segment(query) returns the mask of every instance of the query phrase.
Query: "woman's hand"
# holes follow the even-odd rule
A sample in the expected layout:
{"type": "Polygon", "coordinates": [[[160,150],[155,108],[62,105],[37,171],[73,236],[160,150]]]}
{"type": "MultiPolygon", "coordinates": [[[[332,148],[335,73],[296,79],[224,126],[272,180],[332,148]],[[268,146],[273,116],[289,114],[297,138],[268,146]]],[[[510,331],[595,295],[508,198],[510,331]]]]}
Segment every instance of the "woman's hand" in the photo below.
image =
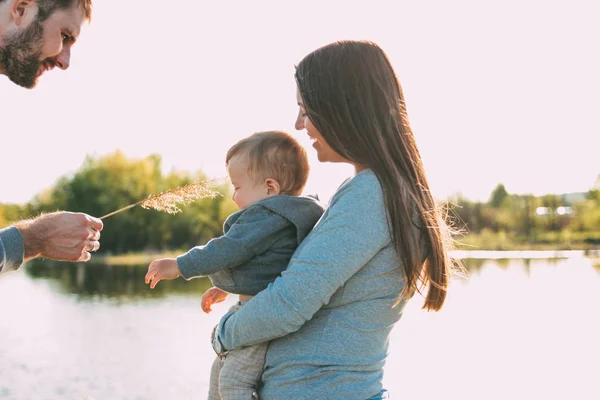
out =
{"type": "Polygon", "coordinates": [[[167,258],[155,260],[149,265],[147,273],[145,277],[145,283],[150,284],[150,288],[154,289],[157,284],[160,280],[170,280],[178,278],[181,274],[178,266],[176,258],[167,258]]]}
{"type": "Polygon", "coordinates": [[[201,305],[202,310],[206,313],[212,312],[211,306],[214,304],[223,302],[227,297],[228,293],[216,287],[212,287],[202,296],[201,305]]]}

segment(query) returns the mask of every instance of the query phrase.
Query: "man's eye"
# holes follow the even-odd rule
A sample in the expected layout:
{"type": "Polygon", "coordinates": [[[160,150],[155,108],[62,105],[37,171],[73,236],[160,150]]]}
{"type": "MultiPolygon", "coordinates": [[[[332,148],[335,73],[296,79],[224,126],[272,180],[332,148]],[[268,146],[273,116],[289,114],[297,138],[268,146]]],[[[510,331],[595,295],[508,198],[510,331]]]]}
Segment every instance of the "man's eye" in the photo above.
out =
{"type": "Polygon", "coordinates": [[[71,40],[71,36],[68,35],[64,33],[61,33],[61,35],[63,42],[67,42],[71,40]]]}

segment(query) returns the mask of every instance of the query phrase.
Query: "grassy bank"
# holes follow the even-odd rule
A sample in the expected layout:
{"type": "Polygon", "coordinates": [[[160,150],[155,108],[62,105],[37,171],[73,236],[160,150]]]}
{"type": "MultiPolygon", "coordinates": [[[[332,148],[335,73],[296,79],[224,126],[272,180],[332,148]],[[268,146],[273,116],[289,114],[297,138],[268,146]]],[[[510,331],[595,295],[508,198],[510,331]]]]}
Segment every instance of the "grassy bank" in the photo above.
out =
{"type": "MultiPolygon", "coordinates": [[[[600,245],[578,241],[567,240],[552,242],[528,242],[522,239],[511,237],[504,232],[500,232],[496,233],[488,231],[483,233],[471,234],[460,237],[456,246],[457,250],[519,251],[528,250],[591,250],[600,251],[600,245]]],[[[147,265],[154,260],[160,258],[173,258],[185,253],[187,250],[172,250],[170,251],[152,251],[131,253],[115,255],[108,253],[102,253],[94,254],[92,258],[92,263],[101,264],[125,266],[132,266],[147,265]]]]}
{"type": "Polygon", "coordinates": [[[523,250],[595,250],[600,249],[600,235],[582,234],[573,233],[568,231],[560,232],[545,232],[534,237],[528,238],[509,234],[504,231],[495,232],[485,229],[481,232],[477,233],[470,233],[458,238],[457,249],[462,250],[506,250],[510,251],[523,250]]]}
{"type": "Polygon", "coordinates": [[[136,253],[131,253],[115,255],[107,253],[108,254],[99,253],[92,256],[92,262],[98,264],[116,265],[125,266],[135,266],[147,264],[158,258],[174,258],[186,252],[184,251],[173,251],[156,252],[158,251],[136,253]]]}

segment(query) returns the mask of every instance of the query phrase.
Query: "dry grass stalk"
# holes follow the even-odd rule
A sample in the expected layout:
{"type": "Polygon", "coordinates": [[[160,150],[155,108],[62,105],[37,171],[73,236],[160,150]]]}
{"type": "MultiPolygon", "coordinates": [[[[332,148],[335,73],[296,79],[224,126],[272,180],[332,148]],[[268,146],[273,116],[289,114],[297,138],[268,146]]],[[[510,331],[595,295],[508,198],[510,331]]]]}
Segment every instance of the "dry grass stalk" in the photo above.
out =
{"type": "Polygon", "coordinates": [[[181,211],[177,204],[186,205],[198,199],[208,197],[213,198],[221,194],[211,188],[217,185],[219,180],[211,180],[207,181],[199,181],[183,186],[168,190],[155,195],[151,195],[144,199],[100,217],[101,220],[121,212],[134,207],[138,205],[146,209],[153,209],[166,212],[172,215],[181,211]]]}

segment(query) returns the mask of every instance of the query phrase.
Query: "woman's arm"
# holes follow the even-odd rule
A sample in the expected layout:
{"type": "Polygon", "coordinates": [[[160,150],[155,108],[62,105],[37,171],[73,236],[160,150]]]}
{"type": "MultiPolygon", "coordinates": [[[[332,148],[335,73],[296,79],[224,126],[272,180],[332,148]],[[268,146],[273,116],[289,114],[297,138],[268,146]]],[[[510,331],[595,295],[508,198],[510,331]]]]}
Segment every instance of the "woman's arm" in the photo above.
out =
{"type": "Polygon", "coordinates": [[[336,196],[325,216],[304,241],[294,255],[286,271],[276,280],[237,311],[224,316],[219,327],[219,337],[225,348],[229,350],[270,340],[296,331],[322,307],[327,304],[334,293],[384,247],[390,240],[381,190],[377,181],[376,185],[350,186],[342,188],[336,196]]]}

